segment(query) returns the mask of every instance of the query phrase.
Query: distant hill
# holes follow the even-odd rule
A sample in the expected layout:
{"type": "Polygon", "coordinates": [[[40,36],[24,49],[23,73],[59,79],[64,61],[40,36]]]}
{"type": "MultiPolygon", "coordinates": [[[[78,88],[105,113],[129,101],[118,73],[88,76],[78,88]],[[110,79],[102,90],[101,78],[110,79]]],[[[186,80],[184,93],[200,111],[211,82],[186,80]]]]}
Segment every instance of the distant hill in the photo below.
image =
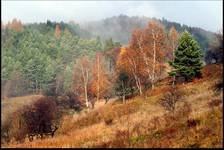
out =
{"type": "Polygon", "coordinates": [[[50,32],[54,33],[55,28],[57,24],[59,25],[61,30],[64,31],[66,29],[68,29],[72,34],[73,35],[83,38],[90,38],[92,37],[91,33],[90,33],[86,30],[80,28],[79,24],[78,24],[74,22],[72,22],[66,23],[62,21],[60,22],[55,22],[48,20],[46,21],[48,22],[40,23],[36,23],[28,24],[24,25],[28,28],[30,28],[35,29],[42,34],[48,34],[50,32]]]}
{"type": "Polygon", "coordinates": [[[177,31],[181,32],[185,30],[185,29],[195,36],[196,40],[197,39],[204,50],[207,50],[209,41],[214,37],[214,33],[205,30],[197,27],[190,27],[186,25],[182,25],[179,23],[169,21],[165,19],[160,20],[160,19],[144,17],[140,17],[136,16],[131,17],[124,15],[118,15],[120,16],[116,16],[108,18],[98,21],[93,21],[80,25],[81,28],[87,31],[93,35],[91,36],[100,36],[102,40],[103,39],[113,38],[115,41],[123,43],[121,44],[126,44],[131,36],[133,29],[145,27],[151,19],[157,20],[158,21],[162,23],[165,27],[167,31],[173,26],[175,27],[177,31]]]}

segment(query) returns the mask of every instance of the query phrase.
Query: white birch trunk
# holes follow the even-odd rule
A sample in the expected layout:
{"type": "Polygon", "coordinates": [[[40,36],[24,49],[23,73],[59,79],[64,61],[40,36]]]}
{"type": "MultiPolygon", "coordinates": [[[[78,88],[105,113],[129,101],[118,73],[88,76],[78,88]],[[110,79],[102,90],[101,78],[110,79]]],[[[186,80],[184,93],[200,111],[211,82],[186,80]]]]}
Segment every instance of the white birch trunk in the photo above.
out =
{"type": "MultiPolygon", "coordinates": [[[[174,40],[172,43],[173,52],[173,56],[172,61],[174,61],[174,48],[175,50],[174,40]]],[[[174,87],[175,80],[175,76],[174,75],[173,80],[172,87],[174,87]]]]}
{"type": "Polygon", "coordinates": [[[139,39],[138,38],[138,43],[140,50],[141,54],[143,55],[143,59],[146,65],[146,69],[148,76],[148,80],[150,81],[152,77],[150,73],[150,68],[148,60],[146,55],[142,47],[139,39]]]}
{"type": "Polygon", "coordinates": [[[152,34],[153,36],[153,66],[152,79],[152,89],[154,89],[154,84],[155,80],[154,82],[155,78],[155,70],[156,56],[156,46],[155,39],[154,30],[152,34]]]}
{"type": "Polygon", "coordinates": [[[85,96],[86,106],[89,107],[88,96],[87,90],[88,78],[88,71],[86,68],[85,71],[83,65],[81,65],[81,69],[83,78],[83,83],[85,96]],[[85,74],[86,72],[86,76],[85,74]]]}
{"type": "Polygon", "coordinates": [[[97,102],[99,99],[99,94],[100,86],[99,88],[100,84],[99,86],[100,82],[100,78],[99,67],[99,57],[98,55],[97,62],[97,102]]]}
{"type": "Polygon", "coordinates": [[[137,67],[135,62],[132,58],[132,61],[129,57],[128,59],[129,63],[131,66],[130,65],[132,73],[134,77],[136,84],[137,87],[140,95],[142,94],[141,84],[140,79],[137,75],[137,67]]]}

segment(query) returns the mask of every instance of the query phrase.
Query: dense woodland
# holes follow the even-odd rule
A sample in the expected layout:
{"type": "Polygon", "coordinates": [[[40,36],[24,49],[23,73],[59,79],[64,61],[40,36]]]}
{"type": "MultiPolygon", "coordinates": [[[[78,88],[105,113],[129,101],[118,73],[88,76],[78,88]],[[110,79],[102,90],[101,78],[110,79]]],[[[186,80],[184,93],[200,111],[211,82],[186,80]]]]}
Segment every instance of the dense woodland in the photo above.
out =
{"type": "Polygon", "coordinates": [[[99,38],[93,39],[88,39],[80,38],[79,32],[85,34],[79,27],[73,24],[65,24],[63,23],[59,24],[48,21],[47,23],[27,25],[22,25],[18,20],[13,20],[11,24],[6,25],[5,29],[2,30],[2,79],[2,85],[3,95],[10,96],[16,96],[23,95],[27,93],[39,93],[45,91],[50,93],[50,88],[54,88],[57,95],[59,91],[62,93],[70,88],[75,60],[83,56],[86,56],[93,60],[96,52],[102,52],[106,49],[110,49],[119,43],[115,43],[110,39],[102,43],[99,38]],[[4,91],[11,92],[4,94],[4,91]]]}
{"type": "MultiPolygon", "coordinates": [[[[104,100],[106,104],[111,98],[118,98],[125,104],[127,99],[137,96],[145,96],[146,91],[151,90],[155,90],[159,82],[168,77],[170,82],[168,84],[171,89],[171,95],[165,95],[160,104],[170,112],[174,111],[176,102],[183,96],[174,86],[179,83],[188,83],[196,79],[202,78],[202,68],[206,64],[223,62],[223,44],[222,31],[216,33],[212,33],[199,28],[190,27],[165,20],[149,19],[145,18],[129,18],[126,16],[118,16],[120,17],[109,18],[97,23],[86,25],[81,27],[73,21],[68,23],[60,22],[60,23],[48,21],[45,23],[24,24],[20,21],[15,19],[1,26],[2,31],[1,50],[2,63],[1,70],[1,81],[2,99],[19,96],[34,94],[44,95],[45,97],[36,102],[32,108],[26,107],[14,114],[12,121],[23,117],[27,127],[26,131],[20,130],[21,133],[13,134],[18,141],[22,139],[28,134],[32,140],[32,135],[40,134],[42,138],[43,133],[53,130],[47,123],[52,124],[55,118],[60,118],[62,114],[57,113],[56,107],[59,106],[61,112],[66,111],[67,108],[77,111],[87,108],[94,108],[94,104],[100,100],[104,100]],[[121,26],[113,31],[107,30],[116,22],[112,20],[117,20],[121,26]],[[42,117],[34,114],[31,110],[33,110],[38,114],[42,114],[42,117]],[[100,24],[103,24],[104,28],[99,28],[100,24]],[[112,34],[116,32],[116,37],[112,34]],[[95,30],[96,26],[100,29],[95,30]],[[38,124],[35,123],[42,119],[38,124]],[[126,28],[127,24],[131,25],[126,28]]],[[[6,131],[10,131],[10,122],[2,129],[6,134],[6,140],[9,136],[6,131]]]]}
{"type": "MultiPolygon", "coordinates": [[[[106,19],[96,25],[92,23],[87,24],[92,27],[87,28],[83,25],[84,30],[76,23],[72,21],[68,23],[63,22],[59,23],[48,21],[46,23],[24,24],[20,21],[15,19],[6,24],[2,24],[2,64],[1,72],[2,82],[1,87],[3,97],[7,97],[18,96],[33,93],[45,93],[48,95],[59,95],[69,91],[70,92],[76,89],[76,95],[81,95],[81,89],[85,91],[82,87],[81,83],[73,83],[78,81],[78,79],[83,80],[81,76],[82,69],[79,65],[83,64],[83,66],[88,68],[87,74],[89,78],[85,80],[86,90],[97,88],[96,77],[101,75],[106,78],[105,84],[109,84],[114,79],[117,61],[119,64],[118,55],[120,51],[125,51],[123,46],[121,49],[122,38],[117,38],[112,35],[118,33],[129,38],[128,49],[132,50],[142,42],[134,38],[142,35],[142,29],[147,30],[151,30],[146,23],[148,18],[130,18],[122,15],[120,16],[106,19]],[[97,31],[96,27],[103,33],[109,38],[99,36],[95,37],[94,32],[90,32],[92,28],[97,31]],[[117,23],[120,28],[115,31],[115,28],[109,28],[117,23]],[[98,24],[102,24],[105,28],[100,28],[98,24]],[[125,34],[130,34],[133,30],[131,37],[125,34]],[[107,30],[107,28],[113,29],[114,31],[107,30]],[[102,74],[97,73],[96,68],[102,74]],[[113,36],[117,40],[114,42],[113,36]],[[140,30],[135,30],[135,27],[140,30]]],[[[218,45],[220,41],[215,41],[210,40],[215,34],[203,30],[199,28],[192,28],[185,25],[181,26],[180,24],[171,22],[164,19],[157,21],[160,25],[161,35],[158,45],[162,54],[157,56],[158,64],[165,64],[172,58],[172,49],[176,46],[179,34],[187,29],[198,41],[207,63],[213,59],[220,61],[220,56],[209,50],[218,45]],[[171,36],[177,36],[172,39],[171,36]]],[[[221,34],[217,34],[218,39],[220,39],[221,34]]],[[[151,37],[145,37],[145,40],[149,40],[151,37]]],[[[131,77],[130,80],[134,80],[135,76],[131,77]]],[[[99,99],[99,90],[96,98],[99,99]]],[[[155,78],[161,78],[157,74],[155,78]]],[[[98,83],[98,86],[106,86],[98,83]]],[[[162,74],[162,67],[159,72],[162,74]]],[[[94,94],[97,91],[92,90],[94,94]]],[[[143,46],[148,46],[143,43],[143,46]]],[[[126,52],[131,54],[133,52],[126,52]]],[[[135,87],[137,89],[138,83],[135,87]]],[[[109,94],[114,94],[114,92],[109,94]]]]}

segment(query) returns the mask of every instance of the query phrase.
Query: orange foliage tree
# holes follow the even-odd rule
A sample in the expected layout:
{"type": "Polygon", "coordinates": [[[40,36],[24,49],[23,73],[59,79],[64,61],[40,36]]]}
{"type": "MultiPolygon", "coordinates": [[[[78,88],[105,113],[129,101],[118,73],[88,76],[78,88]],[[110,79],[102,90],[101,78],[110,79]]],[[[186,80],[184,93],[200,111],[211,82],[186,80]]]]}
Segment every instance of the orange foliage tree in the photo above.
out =
{"type": "Polygon", "coordinates": [[[165,54],[165,50],[167,46],[167,40],[165,32],[163,25],[155,21],[150,21],[147,27],[143,29],[137,29],[133,31],[131,39],[128,46],[126,47],[122,47],[117,61],[117,66],[118,70],[122,70],[124,71],[131,76],[132,76],[135,81],[135,83],[140,95],[142,94],[142,90],[143,82],[146,87],[147,87],[150,83],[153,89],[154,85],[157,80],[161,78],[161,76],[164,71],[165,67],[164,58],[165,54]]]}
{"type": "Polygon", "coordinates": [[[97,99],[98,101],[101,97],[102,98],[107,95],[110,89],[111,83],[109,78],[109,74],[107,69],[106,67],[106,63],[105,59],[102,54],[98,52],[95,56],[95,60],[93,64],[92,73],[92,77],[90,91],[97,99]]]}
{"type": "Polygon", "coordinates": [[[16,19],[13,19],[12,22],[8,22],[5,26],[5,28],[7,28],[13,30],[17,32],[21,32],[23,30],[23,26],[21,21],[16,19]]]}
{"type": "Polygon", "coordinates": [[[158,80],[164,68],[164,51],[166,47],[166,38],[164,29],[163,25],[155,21],[150,21],[148,25],[145,29],[138,29],[134,31],[132,35],[132,39],[130,44],[130,48],[136,50],[144,62],[144,66],[145,74],[147,74],[148,79],[148,83],[151,83],[153,89],[154,87],[155,81],[158,80]]]}
{"type": "Polygon", "coordinates": [[[89,59],[87,56],[84,56],[76,60],[76,63],[74,68],[73,79],[73,88],[74,92],[75,92],[81,95],[84,95],[85,99],[86,106],[89,107],[88,93],[88,89],[90,84],[90,69],[91,67],[89,59]]]}
{"type": "Polygon", "coordinates": [[[165,33],[163,25],[157,22],[153,21],[149,22],[148,26],[146,29],[146,35],[145,37],[149,42],[145,44],[146,48],[146,49],[150,50],[148,54],[149,58],[153,59],[152,60],[152,71],[151,78],[152,88],[154,88],[154,84],[156,80],[156,72],[157,74],[161,73],[161,69],[163,66],[164,55],[165,43],[166,39],[165,38],[165,33]],[[150,53],[152,54],[149,54],[150,53]]]}
{"type": "Polygon", "coordinates": [[[144,72],[142,66],[143,66],[142,63],[141,58],[135,50],[128,47],[122,47],[120,53],[118,57],[117,64],[117,69],[120,70],[124,71],[128,74],[133,76],[135,80],[135,83],[140,95],[142,94],[142,83],[141,79],[142,75],[144,72]]]}
{"type": "Polygon", "coordinates": [[[54,34],[57,39],[60,38],[61,34],[60,26],[57,24],[55,28],[55,34],[54,34]]]}

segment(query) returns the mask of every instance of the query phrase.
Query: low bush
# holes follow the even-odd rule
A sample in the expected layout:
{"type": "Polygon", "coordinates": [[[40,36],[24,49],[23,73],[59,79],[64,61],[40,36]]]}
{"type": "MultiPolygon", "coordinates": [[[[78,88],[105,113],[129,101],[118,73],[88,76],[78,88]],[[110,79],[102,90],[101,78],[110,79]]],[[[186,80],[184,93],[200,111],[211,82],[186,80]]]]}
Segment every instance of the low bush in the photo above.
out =
{"type": "Polygon", "coordinates": [[[211,108],[213,108],[220,105],[222,102],[220,99],[212,99],[212,100],[208,102],[208,106],[211,108]]]}
{"type": "Polygon", "coordinates": [[[60,109],[60,110],[64,110],[73,109],[75,111],[81,111],[84,105],[83,105],[79,99],[79,97],[72,92],[66,92],[64,95],[58,96],[55,98],[55,101],[57,105],[60,109]]]}
{"type": "Polygon", "coordinates": [[[111,125],[113,123],[113,119],[111,118],[105,118],[104,121],[106,125],[111,125]]]}
{"type": "Polygon", "coordinates": [[[175,118],[178,120],[184,120],[188,119],[192,111],[192,107],[191,104],[186,101],[184,101],[181,106],[180,105],[176,111],[175,118]]]}
{"type": "Polygon", "coordinates": [[[188,119],[187,122],[187,126],[190,127],[194,127],[200,124],[200,120],[198,119],[188,119]]]}
{"type": "Polygon", "coordinates": [[[179,90],[176,88],[170,88],[164,95],[160,100],[159,103],[164,109],[172,113],[174,113],[176,105],[177,102],[183,100],[183,92],[179,90]]]}
{"type": "Polygon", "coordinates": [[[24,106],[12,114],[8,119],[8,121],[2,129],[4,132],[3,136],[7,142],[11,141],[11,140],[19,142],[23,142],[28,135],[29,139],[33,139],[34,136],[38,137],[38,136],[42,137],[47,134],[51,134],[53,136],[55,131],[57,130],[59,123],[59,117],[57,109],[57,105],[51,97],[41,97],[31,105],[27,106],[28,105],[24,106]]]}

